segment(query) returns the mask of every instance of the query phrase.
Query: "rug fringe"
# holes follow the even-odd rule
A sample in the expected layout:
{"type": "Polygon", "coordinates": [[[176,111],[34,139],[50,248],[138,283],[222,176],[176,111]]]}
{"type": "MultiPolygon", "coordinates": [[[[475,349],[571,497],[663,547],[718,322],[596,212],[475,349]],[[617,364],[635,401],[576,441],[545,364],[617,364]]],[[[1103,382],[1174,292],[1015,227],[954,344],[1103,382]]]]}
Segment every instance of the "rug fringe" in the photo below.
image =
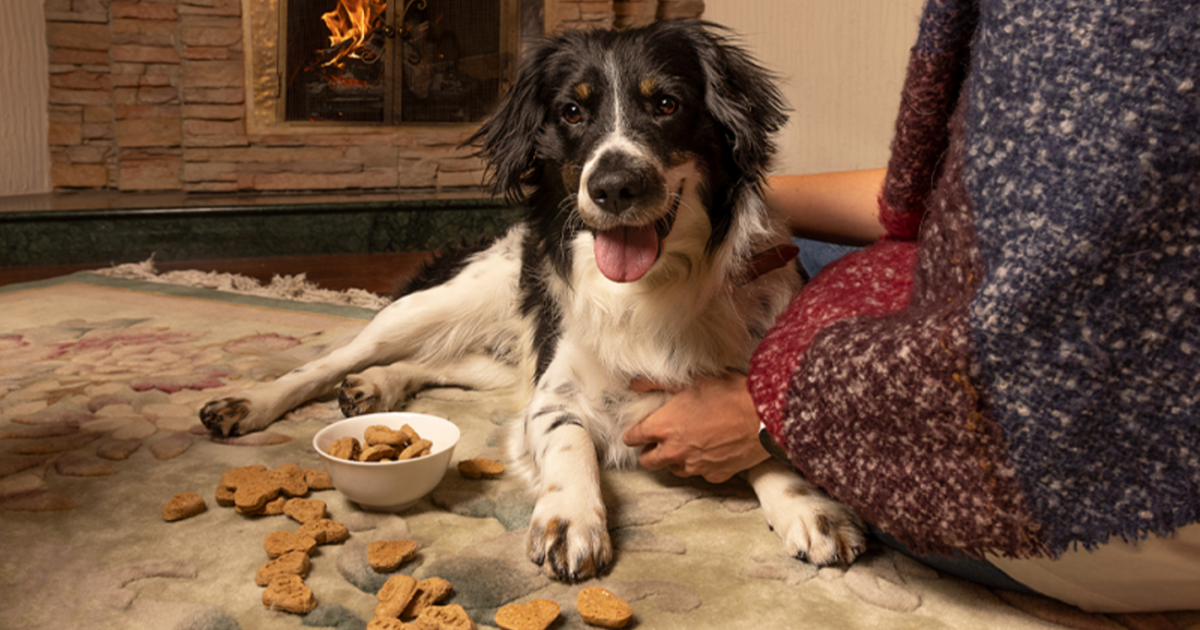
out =
{"type": "Polygon", "coordinates": [[[351,289],[340,291],[325,289],[307,280],[306,274],[274,276],[269,284],[264,285],[254,278],[237,274],[191,270],[170,271],[159,273],[155,266],[153,256],[145,261],[118,265],[105,269],[97,269],[94,273],[112,277],[211,289],[249,295],[295,301],[352,306],[378,310],[390,304],[389,299],[361,289],[351,289]]]}

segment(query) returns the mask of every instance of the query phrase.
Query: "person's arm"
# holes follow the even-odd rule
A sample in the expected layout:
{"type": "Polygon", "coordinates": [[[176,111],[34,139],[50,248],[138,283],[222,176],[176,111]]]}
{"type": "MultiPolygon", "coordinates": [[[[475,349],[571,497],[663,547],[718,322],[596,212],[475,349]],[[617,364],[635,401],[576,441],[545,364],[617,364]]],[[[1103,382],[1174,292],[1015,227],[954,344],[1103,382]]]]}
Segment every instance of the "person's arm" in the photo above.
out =
{"type": "Polygon", "coordinates": [[[768,177],[765,197],[768,205],[788,218],[788,222],[797,235],[807,238],[850,245],[862,245],[874,242],[885,234],[886,230],[879,220],[878,199],[887,170],[881,169],[850,171],[817,174],[768,177]]]}

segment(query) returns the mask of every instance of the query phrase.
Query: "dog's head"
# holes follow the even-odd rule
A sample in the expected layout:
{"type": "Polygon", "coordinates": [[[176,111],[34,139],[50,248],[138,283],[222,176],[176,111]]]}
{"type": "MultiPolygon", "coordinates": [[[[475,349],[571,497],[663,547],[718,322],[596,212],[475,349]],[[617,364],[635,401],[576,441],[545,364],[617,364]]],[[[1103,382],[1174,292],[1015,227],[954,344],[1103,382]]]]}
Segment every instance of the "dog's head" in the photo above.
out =
{"type": "Polygon", "coordinates": [[[532,206],[531,220],[542,225],[541,233],[569,236],[585,229],[594,235],[596,264],[608,279],[619,282],[639,280],[653,266],[675,225],[680,206],[699,206],[707,227],[707,250],[715,250],[726,239],[743,195],[758,193],[774,148],[771,138],[786,120],[782,98],[765,71],[711,25],[694,21],[668,21],[625,31],[569,31],[539,43],[527,52],[515,83],[499,109],[472,138],[489,164],[489,178],[496,192],[532,206]]]}

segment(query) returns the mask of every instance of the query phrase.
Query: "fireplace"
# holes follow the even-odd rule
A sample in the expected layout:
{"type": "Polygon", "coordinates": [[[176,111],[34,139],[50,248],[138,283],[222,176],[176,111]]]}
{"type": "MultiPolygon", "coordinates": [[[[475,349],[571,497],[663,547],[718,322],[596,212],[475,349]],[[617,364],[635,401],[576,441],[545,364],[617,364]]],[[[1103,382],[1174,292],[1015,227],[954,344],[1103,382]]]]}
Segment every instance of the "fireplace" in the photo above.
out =
{"type": "Polygon", "coordinates": [[[514,74],[520,0],[281,0],[281,34],[279,119],[290,122],[403,124],[408,123],[467,123],[482,120],[501,96],[514,74]]]}
{"type": "Polygon", "coordinates": [[[49,142],[56,190],[180,191],[188,193],[262,193],[309,191],[390,191],[408,195],[479,194],[486,168],[464,143],[512,81],[522,41],[563,28],[592,28],[702,15],[702,0],[367,0],[339,5],[338,0],[45,0],[49,61],[49,142]],[[345,48],[321,17],[330,13],[348,19],[353,11],[365,12],[365,28],[353,38],[359,56],[338,60],[344,67],[315,70],[345,48]],[[325,72],[319,81],[304,72],[325,72]]]}

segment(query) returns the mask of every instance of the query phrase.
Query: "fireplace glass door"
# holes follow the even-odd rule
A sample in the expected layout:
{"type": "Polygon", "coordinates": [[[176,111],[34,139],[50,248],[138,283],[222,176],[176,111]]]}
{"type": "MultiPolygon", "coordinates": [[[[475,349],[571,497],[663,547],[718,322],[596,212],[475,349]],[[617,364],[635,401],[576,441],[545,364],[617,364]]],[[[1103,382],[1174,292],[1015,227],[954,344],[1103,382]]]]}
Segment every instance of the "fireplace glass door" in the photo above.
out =
{"type": "Polygon", "coordinates": [[[282,44],[286,54],[280,55],[282,110],[284,120],[332,123],[373,123],[388,124],[480,121],[492,110],[511,79],[517,44],[517,0],[284,0],[280,3],[282,44]]]}

